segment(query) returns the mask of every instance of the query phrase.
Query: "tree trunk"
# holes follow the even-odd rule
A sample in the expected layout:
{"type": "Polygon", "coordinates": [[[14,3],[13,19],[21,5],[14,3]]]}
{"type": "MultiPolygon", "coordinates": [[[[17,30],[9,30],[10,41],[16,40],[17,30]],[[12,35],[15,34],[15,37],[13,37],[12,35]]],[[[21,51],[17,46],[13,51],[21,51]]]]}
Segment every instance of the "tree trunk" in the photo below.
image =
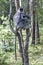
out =
{"type": "MultiPolygon", "coordinates": [[[[28,51],[29,39],[29,29],[26,29],[26,43],[24,49],[24,65],[29,65],[29,60],[28,51]]],[[[26,13],[28,16],[30,11],[29,8],[29,0],[26,0],[26,13]]],[[[30,16],[29,15],[29,17],[30,17],[30,16]]]]}
{"type": "Polygon", "coordinates": [[[19,0],[15,0],[16,11],[19,9],[20,5],[19,0]]]}
{"type": "Polygon", "coordinates": [[[29,38],[29,29],[27,29],[26,32],[26,44],[24,50],[24,65],[29,65],[29,61],[28,54],[28,50],[29,38]]]}
{"type": "Polygon", "coordinates": [[[35,35],[35,44],[39,44],[40,42],[39,31],[39,25],[37,20],[37,23],[35,25],[36,30],[35,35]]]}
{"type": "Polygon", "coordinates": [[[31,43],[34,44],[35,44],[35,4],[34,0],[30,0],[30,6],[31,18],[31,39],[32,37],[31,43]]]}
{"type": "MultiPolygon", "coordinates": [[[[37,6],[36,4],[36,18],[35,29],[35,44],[41,43],[40,42],[39,30],[38,18],[38,10],[37,12],[38,8],[38,4],[37,6]]],[[[37,0],[36,3],[37,4],[37,0]]]]}
{"type": "Polygon", "coordinates": [[[32,12],[31,17],[31,25],[32,25],[31,27],[32,31],[31,29],[32,34],[31,32],[32,39],[31,43],[33,44],[37,44],[39,40],[39,31],[38,20],[37,13],[38,15],[37,10],[37,4],[36,0],[32,0],[32,2],[31,6],[32,4],[31,8],[33,8],[31,12],[32,12]]]}
{"type": "Polygon", "coordinates": [[[21,38],[21,33],[17,33],[18,38],[19,42],[20,53],[22,60],[22,65],[24,65],[24,59],[23,48],[21,38]]]}

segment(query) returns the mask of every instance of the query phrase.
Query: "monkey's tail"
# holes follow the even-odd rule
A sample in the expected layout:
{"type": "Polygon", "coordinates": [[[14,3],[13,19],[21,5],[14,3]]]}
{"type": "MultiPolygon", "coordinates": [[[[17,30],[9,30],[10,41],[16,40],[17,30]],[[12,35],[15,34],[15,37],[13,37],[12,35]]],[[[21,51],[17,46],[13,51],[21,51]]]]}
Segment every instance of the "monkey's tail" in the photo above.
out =
{"type": "Polygon", "coordinates": [[[17,56],[16,49],[16,33],[15,35],[15,60],[17,60],[17,56]]]}

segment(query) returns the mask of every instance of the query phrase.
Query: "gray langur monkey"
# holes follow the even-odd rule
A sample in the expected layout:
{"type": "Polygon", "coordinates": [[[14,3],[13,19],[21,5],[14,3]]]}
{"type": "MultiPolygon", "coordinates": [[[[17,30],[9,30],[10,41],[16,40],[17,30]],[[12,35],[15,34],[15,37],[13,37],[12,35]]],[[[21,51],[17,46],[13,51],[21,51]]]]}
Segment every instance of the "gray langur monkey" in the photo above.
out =
{"type": "Polygon", "coordinates": [[[22,27],[23,27],[22,21],[23,15],[23,9],[24,8],[20,7],[15,14],[13,18],[14,24],[14,26],[18,29],[22,27]]]}
{"type": "MultiPolygon", "coordinates": [[[[15,29],[15,30],[17,33],[22,26],[23,28],[23,25],[21,21],[21,20],[23,13],[23,9],[24,8],[20,7],[15,14],[13,18],[15,29]]],[[[18,34],[15,34],[15,58],[17,61],[16,49],[16,35],[18,34]]]]}
{"type": "MultiPolygon", "coordinates": [[[[23,24],[19,22],[21,22],[21,20],[23,12],[23,8],[21,7],[17,10],[13,18],[15,29],[15,31],[13,28],[11,24],[12,14],[12,0],[10,0],[10,9],[9,20],[8,19],[10,28],[15,35],[15,58],[17,61],[16,49],[16,35],[18,34],[16,34],[21,26],[23,27],[24,26],[20,24],[23,24]]],[[[20,0],[20,1],[21,1],[22,0],[20,0]]]]}
{"type": "Polygon", "coordinates": [[[13,29],[10,21],[12,17],[12,0],[10,0],[10,10],[9,23],[10,27],[12,31],[15,35],[15,58],[17,61],[16,49],[16,36],[17,34],[15,33],[19,32],[19,29],[23,28],[27,29],[28,27],[28,15],[24,15],[23,9],[24,8],[20,7],[19,8],[16,12],[13,18],[15,29],[14,31],[13,29]]]}

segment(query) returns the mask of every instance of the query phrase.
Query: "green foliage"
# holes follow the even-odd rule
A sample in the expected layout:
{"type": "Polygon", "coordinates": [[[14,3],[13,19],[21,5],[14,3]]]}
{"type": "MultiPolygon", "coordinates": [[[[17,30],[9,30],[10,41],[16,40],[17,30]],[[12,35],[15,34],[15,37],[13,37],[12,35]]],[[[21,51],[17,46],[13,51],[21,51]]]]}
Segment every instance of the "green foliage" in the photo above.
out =
{"type": "MultiPolygon", "coordinates": [[[[4,16],[7,16],[9,13],[10,5],[10,1],[8,0],[0,0],[0,15],[1,17],[4,13],[4,16]]],[[[15,4],[13,2],[13,15],[15,12],[15,4]]]]}

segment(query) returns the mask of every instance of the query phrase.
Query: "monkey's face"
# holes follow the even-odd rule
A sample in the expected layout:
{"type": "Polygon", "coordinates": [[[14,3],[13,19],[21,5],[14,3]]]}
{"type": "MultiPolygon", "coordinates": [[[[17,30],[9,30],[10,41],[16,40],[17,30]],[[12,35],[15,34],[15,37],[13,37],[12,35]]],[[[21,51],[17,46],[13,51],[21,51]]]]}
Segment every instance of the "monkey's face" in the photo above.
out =
{"type": "Polygon", "coordinates": [[[20,6],[20,11],[23,12],[23,8],[21,7],[20,6]]]}

